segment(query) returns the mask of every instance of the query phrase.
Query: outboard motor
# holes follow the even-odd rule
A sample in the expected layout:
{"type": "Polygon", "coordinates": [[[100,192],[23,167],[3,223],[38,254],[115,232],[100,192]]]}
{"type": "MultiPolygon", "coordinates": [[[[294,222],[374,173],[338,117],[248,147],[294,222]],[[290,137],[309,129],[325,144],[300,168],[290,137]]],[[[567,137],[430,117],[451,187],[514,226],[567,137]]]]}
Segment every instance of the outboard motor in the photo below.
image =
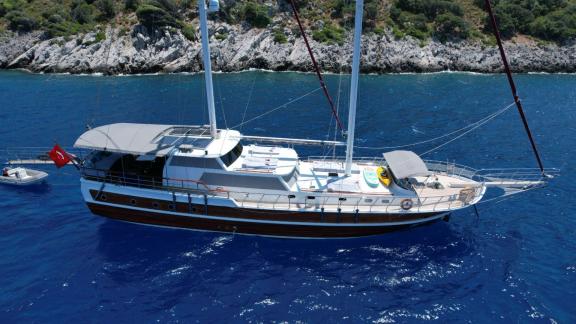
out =
{"type": "Polygon", "coordinates": [[[210,13],[216,12],[219,11],[219,1],[217,0],[209,0],[208,11],[210,13]]]}

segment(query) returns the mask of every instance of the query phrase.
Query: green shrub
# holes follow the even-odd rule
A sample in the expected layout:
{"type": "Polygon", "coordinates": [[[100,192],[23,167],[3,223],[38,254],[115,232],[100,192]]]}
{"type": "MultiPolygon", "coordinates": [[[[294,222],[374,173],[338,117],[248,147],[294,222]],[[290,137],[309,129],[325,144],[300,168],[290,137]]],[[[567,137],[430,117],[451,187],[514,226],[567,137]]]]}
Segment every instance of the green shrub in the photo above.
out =
{"type": "Polygon", "coordinates": [[[548,15],[536,18],[530,25],[529,28],[530,34],[542,38],[542,39],[560,42],[564,42],[568,40],[576,38],[576,5],[572,8],[568,8],[568,10],[554,12],[548,15]]]}
{"type": "Polygon", "coordinates": [[[463,11],[462,7],[458,4],[450,1],[442,0],[399,0],[393,5],[404,11],[407,11],[416,14],[424,14],[427,18],[431,20],[435,18],[439,15],[443,13],[451,13],[458,16],[463,16],[463,11]]]}
{"type": "MultiPolygon", "coordinates": [[[[454,36],[461,39],[464,34],[468,34],[469,28],[465,21],[459,17],[463,16],[463,10],[461,6],[455,2],[444,0],[397,0],[390,9],[390,17],[403,33],[407,34],[422,40],[427,39],[430,35],[432,25],[435,25],[435,30],[437,35],[442,38],[448,36],[449,30],[453,29],[459,34],[454,36]],[[460,32],[465,26],[466,32],[460,32]],[[441,22],[437,21],[441,16],[441,22]]],[[[393,31],[395,35],[399,35],[398,31],[393,31]]]]}
{"type": "Polygon", "coordinates": [[[152,5],[147,4],[143,4],[138,7],[136,14],[141,24],[148,27],[158,27],[167,26],[180,27],[180,23],[178,22],[176,18],[163,9],[152,5]]]}
{"type": "Polygon", "coordinates": [[[265,6],[256,4],[257,3],[249,2],[244,5],[242,12],[242,15],[245,21],[254,27],[260,28],[264,28],[270,24],[270,18],[268,14],[268,10],[265,6]]]}
{"type": "Polygon", "coordinates": [[[93,42],[98,43],[104,41],[106,39],[106,35],[105,32],[101,31],[98,31],[95,36],[95,41],[93,42]]]}
{"type": "Polygon", "coordinates": [[[333,44],[333,43],[342,44],[344,36],[344,29],[332,24],[326,24],[322,29],[313,32],[313,39],[319,42],[333,44]]]}
{"type": "Polygon", "coordinates": [[[287,41],[288,41],[286,36],[282,29],[275,29],[273,33],[274,37],[274,42],[281,44],[287,43],[287,41]]]}
{"type": "Polygon", "coordinates": [[[94,6],[86,3],[82,3],[78,5],[72,10],[72,18],[77,22],[81,24],[93,23],[95,16],[95,10],[94,6]]]}
{"type": "Polygon", "coordinates": [[[140,1],[138,0],[124,0],[124,10],[129,12],[137,10],[138,6],[140,5],[140,1]]]}
{"type": "MultiPolygon", "coordinates": [[[[575,38],[576,5],[573,0],[569,5],[567,0],[498,0],[492,2],[495,15],[500,33],[505,38],[509,38],[518,33],[526,34],[550,41],[563,42],[575,38]]],[[[485,31],[492,32],[491,22],[487,16],[485,23],[485,31]]],[[[474,4],[481,8],[484,8],[484,0],[474,0],[474,4]]]]}
{"type": "Polygon", "coordinates": [[[38,24],[36,20],[32,17],[23,12],[15,10],[16,11],[11,11],[6,14],[5,17],[8,22],[8,26],[11,30],[18,31],[22,31],[26,32],[31,31],[37,28],[38,24]]]}
{"type": "Polygon", "coordinates": [[[197,40],[197,36],[195,30],[195,28],[191,25],[187,24],[183,26],[181,30],[182,33],[188,40],[193,42],[197,40]]]}
{"type": "Polygon", "coordinates": [[[66,36],[80,33],[83,30],[81,25],[77,22],[65,21],[56,21],[54,22],[48,23],[46,31],[49,37],[53,37],[66,36]]]}
{"type": "Polygon", "coordinates": [[[396,26],[394,25],[392,28],[392,32],[396,40],[397,39],[403,39],[406,35],[405,33],[396,26]]]}
{"type": "Polygon", "coordinates": [[[217,33],[215,36],[216,39],[220,41],[221,41],[225,40],[228,36],[228,33],[217,33]]]}
{"type": "Polygon", "coordinates": [[[178,10],[178,6],[175,1],[176,0],[150,0],[149,4],[159,8],[163,9],[174,17],[178,17],[179,15],[178,10]]]}
{"type": "Polygon", "coordinates": [[[429,35],[429,31],[426,16],[422,14],[414,14],[406,11],[402,11],[396,20],[402,30],[408,35],[410,35],[419,39],[426,39],[429,35]]]}
{"type": "Polygon", "coordinates": [[[377,18],[378,14],[378,3],[376,2],[369,2],[371,3],[367,3],[364,8],[364,16],[363,16],[365,20],[374,20],[377,18]]]}
{"type": "Polygon", "coordinates": [[[0,17],[2,17],[11,11],[22,11],[26,5],[28,3],[24,0],[0,0],[0,17]]]}
{"type": "Polygon", "coordinates": [[[374,29],[374,33],[380,36],[381,36],[385,34],[385,32],[384,28],[381,27],[377,27],[374,29]]]}
{"type": "Polygon", "coordinates": [[[180,0],[178,4],[178,5],[180,8],[185,10],[188,9],[196,8],[198,2],[194,0],[180,0]]]}
{"type": "Polygon", "coordinates": [[[130,29],[126,27],[125,28],[124,26],[120,28],[118,35],[120,37],[122,37],[126,35],[130,32],[130,29]]]}
{"type": "Polygon", "coordinates": [[[449,39],[465,39],[469,37],[470,29],[468,23],[461,18],[450,13],[445,13],[438,16],[435,22],[435,34],[441,41],[445,41],[449,39]]]}
{"type": "Polygon", "coordinates": [[[331,12],[331,17],[336,18],[343,18],[345,10],[352,4],[346,2],[345,0],[332,0],[334,1],[330,2],[329,7],[332,11],[331,12]]]}
{"type": "Polygon", "coordinates": [[[116,14],[116,10],[115,5],[113,0],[98,0],[94,3],[96,7],[100,11],[100,15],[99,19],[104,20],[108,20],[115,17],[116,14]]]}
{"type": "MultiPolygon", "coordinates": [[[[499,32],[504,39],[509,38],[520,32],[527,32],[528,26],[534,19],[534,16],[531,11],[526,9],[519,5],[506,2],[500,2],[493,8],[499,32]]],[[[486,15],[485,28],[487,31],[492,32],[492,27],[490,17],[486,15]]]]}

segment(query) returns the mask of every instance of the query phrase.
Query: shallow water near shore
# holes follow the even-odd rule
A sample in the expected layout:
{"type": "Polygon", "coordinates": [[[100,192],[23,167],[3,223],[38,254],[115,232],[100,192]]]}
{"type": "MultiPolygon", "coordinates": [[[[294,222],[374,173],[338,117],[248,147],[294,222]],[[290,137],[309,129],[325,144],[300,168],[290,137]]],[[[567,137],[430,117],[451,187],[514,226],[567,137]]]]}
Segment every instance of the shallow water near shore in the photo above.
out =
{"type": "MultiPolygon", "coordinates": [[[[111,221],[90,214],[81,197],[77,172],[72,168],[37,167],[50,173],[48,184],[30,189],[0,187],[0,322],[195,322],[296,322],[443,322],[575,322],[576,274],[575,213],[572,208],[576,131],[576,75],[525,74],[516,77],[521,98],[545,165],[562,169],[562,174],[547,187],[503,201],[478,205],[479,217],[471,209],[454,213],[449,221],[376,237],[340,240],[291,240],[159,228],[111,221]]],[[[183,124],[207,123],[202,75],[103,76],[39,75],[12,71],[0,73],[0,147],[50,147],[56,142],[68,148],[87,127],[116,122],[183,124]]],[[[460,128],[512,103],[505,75],[435,74],[366,75],[361,77],[356,134],[359,147],[384,147],[423,141],[460,128]]],[[[219,128],[233,127],[276,108],[272,113],[242,125],[241,132],[250,135],[321,139],[333,139],[335,124],[313,74],[253,72],[214,75],[219,128]],[[288,106],[282,105],[308,94],[288,106]]],[[[425,156],[429,160],[453,161],[476,168],[515,167],[537,167],[517,112],[513,107],[484,127],[425,156]]],[[[334,100],[340,102],[342,119],[347,122],[348,76],[326,75],[334,100]]],[[[324,149],[298,148],[300,156],[328,154],[324,149]]],[[[356,156],[380,156],[383,150],[357,149],[356,156]]],[[[421,153],[440,145],[441,141],[410,148],[421,153]]]]}

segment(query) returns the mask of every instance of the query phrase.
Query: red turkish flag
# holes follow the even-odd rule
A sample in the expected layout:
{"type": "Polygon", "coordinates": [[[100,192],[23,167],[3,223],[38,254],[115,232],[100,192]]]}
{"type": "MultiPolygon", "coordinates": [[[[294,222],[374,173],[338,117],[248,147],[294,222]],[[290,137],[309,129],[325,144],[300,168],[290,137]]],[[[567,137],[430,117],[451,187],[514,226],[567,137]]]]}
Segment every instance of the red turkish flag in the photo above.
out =
{"type": "Polygon", "coordinates": [[[48,154],[49,156],[54,162],[57,168],[61,168],[67,164],[71,161],[69,154],[64,151],[57,143],[53,148],[48,154]]]}

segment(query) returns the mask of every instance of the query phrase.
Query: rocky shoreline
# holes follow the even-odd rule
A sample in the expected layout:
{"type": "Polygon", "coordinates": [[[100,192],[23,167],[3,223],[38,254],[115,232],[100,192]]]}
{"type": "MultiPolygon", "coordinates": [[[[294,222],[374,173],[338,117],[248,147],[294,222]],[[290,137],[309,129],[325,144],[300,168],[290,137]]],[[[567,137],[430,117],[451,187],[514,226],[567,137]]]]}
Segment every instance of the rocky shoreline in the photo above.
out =
{"type": "MultiPolygon", "coordinates": [[[[44,39],[41,32],[22,34],[6,34],[0,37],[0,69],[26,69],[34,72],[57,73],[91,73],[116,74],[196,72],[201,70],[200,42],[190,42],[177,29],[149,30],[143,26],[138,25],[128,32],[108,27],[105,31],[105,39],[98,41],[96,32],[67,38],[44,39]]],[[[442,43],[435,41],[425,43],[408,37],[399,41],[389,33],[382,35],[363,35],[362,73],[465,71],[489,73],[502,72],[502,67],[496,47],[472,41],[442,43]]],[[[218,23],[211,27],[211,44],[213,69],[217,71],[230,72],[252,69],[264,69],[278,71],[311,71],[312,67],[302,38],[295,35],[289,30],[284,30],[288,40],[285,44],[275,43],[272,31],[267,29],[245,29],[241,26],[218,23]]],[[[511,66],[515,72],[576,72],[576,43],[563,46],[552,44],[539,44],[531,40],[521,39],[505,43],[511,66]]],[[[323,44],[311,41],[318,61],[325,72],[336,72],[349,71],[351,62],[350,34],[343,46],[323,44]]]]}

